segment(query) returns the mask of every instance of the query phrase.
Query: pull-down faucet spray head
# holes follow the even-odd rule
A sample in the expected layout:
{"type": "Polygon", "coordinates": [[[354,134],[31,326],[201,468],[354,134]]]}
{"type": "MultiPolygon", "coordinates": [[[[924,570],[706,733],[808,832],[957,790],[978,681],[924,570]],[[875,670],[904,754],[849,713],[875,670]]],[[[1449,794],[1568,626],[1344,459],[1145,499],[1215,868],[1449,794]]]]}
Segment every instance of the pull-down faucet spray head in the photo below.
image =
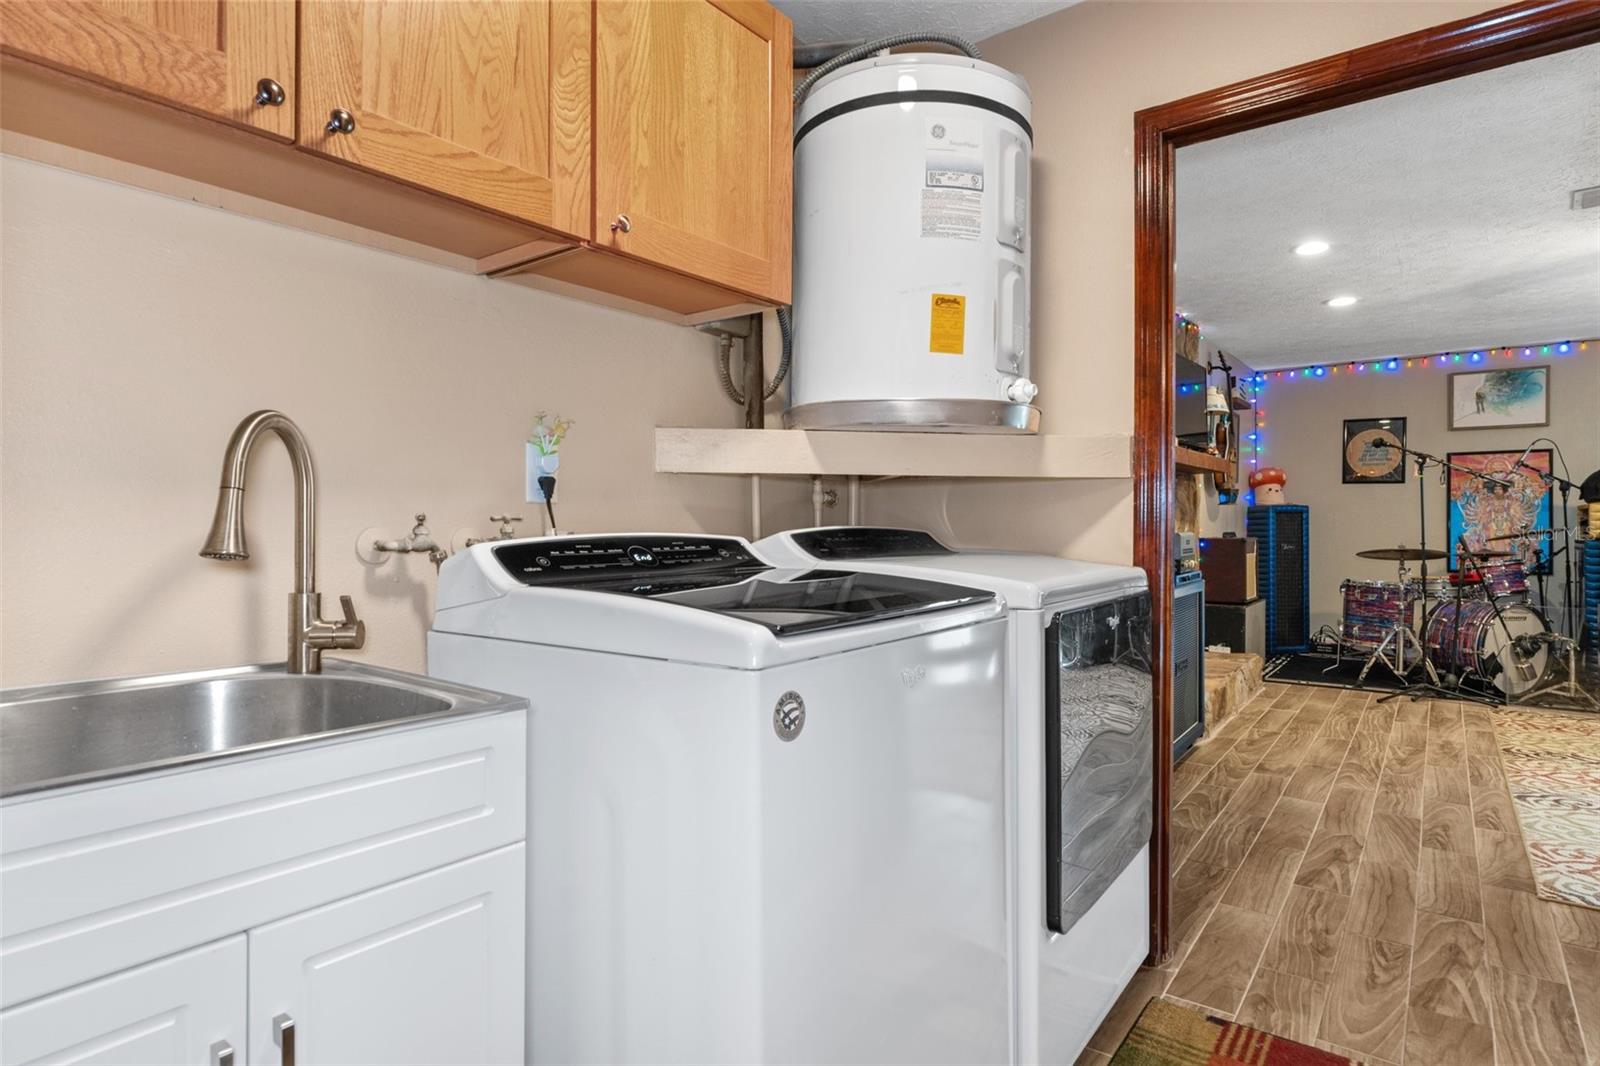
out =
{"type": "Polygon", "coordinates": [[[216,508],[210,530],[204,544],[199,553],[202,557],[227,561],[245,560],[249,558],[243,519],[243,488],[224,485],[219,490],[216,508]]]}

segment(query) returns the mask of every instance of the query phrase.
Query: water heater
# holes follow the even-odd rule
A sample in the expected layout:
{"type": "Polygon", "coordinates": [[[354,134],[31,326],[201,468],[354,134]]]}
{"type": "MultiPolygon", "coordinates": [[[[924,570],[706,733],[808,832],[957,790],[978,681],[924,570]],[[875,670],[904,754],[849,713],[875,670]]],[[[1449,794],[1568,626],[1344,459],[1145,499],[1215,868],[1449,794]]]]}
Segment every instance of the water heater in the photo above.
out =
{"type": "Polygon", "coordinates": [[[795,268],[792,383],[785,423],[792,428],[1036,432],[1039,424],[1029,366],[1031,100],[1024,80],[980,59],[938,54],[889,54],[845,66],[816,82],[795,116],[795,268]]]}

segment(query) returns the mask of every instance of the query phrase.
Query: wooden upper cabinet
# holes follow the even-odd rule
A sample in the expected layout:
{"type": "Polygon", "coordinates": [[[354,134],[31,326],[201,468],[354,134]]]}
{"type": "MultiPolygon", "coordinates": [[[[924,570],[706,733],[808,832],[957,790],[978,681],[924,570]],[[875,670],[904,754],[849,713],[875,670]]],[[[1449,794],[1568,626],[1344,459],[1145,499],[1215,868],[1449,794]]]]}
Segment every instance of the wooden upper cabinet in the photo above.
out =
{"type": "Polygon", "coordinates": [[[792,28],[788,19],[761,0],[602,0],[595,6],[595,244],[766,300],[789,302],[791,266],[792,108],[792,28]]]}
{"type": "Polygon", "coordinates": [[[0,47],[5,53],[57,68],[133,93],[288,140],[294,138],[295,54],[295,6],[292,0],[6,0],[0,4],[0,47]],[[258,83],[270,78],[283,92],[257,103],[258,83]]]}
{"type": "Polygon", "coordinates": [[[580,0],[303,0],[300,23],[300,147],[581,239],[590,234],[590,4],[580,0]],[[334,111],[347,112],[354,124],[347,133],[327,129],[334,111]]]}

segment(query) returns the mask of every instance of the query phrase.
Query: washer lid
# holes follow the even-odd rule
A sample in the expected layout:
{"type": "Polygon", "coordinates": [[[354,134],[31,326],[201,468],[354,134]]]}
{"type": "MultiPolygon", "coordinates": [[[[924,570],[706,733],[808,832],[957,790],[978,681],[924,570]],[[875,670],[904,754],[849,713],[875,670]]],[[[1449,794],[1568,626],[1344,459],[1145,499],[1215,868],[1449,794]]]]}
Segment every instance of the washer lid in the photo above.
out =
{"type": "Polygon", "coordinates": [[[480,543],[446,560],[440,574],[433,631],[745,669],[760,669],[963,628],[1003,616],[995,593],[942,580],[931,574],[899,575],[819,567],[809,560],[789,569],[779,568],[740,538],[638,533],[586,538],[568,537],[480,543]]]}

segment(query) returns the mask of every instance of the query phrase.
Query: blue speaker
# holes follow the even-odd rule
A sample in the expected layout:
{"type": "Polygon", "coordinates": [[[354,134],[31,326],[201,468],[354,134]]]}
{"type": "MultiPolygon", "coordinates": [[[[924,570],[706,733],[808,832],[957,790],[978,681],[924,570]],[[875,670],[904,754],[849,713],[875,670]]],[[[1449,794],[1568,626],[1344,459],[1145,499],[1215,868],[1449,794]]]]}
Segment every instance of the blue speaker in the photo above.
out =
{"type": "Polygon", "coordinates": [[[1257,593],[1266,600],[1266,651],[1269,656],[1310,650],[1309,573],[1309,508],[1303,505],[1286,505],[1252,506],[1247,511],[1247,533],[1258,540],[1257,565],[1257,593]]]}

